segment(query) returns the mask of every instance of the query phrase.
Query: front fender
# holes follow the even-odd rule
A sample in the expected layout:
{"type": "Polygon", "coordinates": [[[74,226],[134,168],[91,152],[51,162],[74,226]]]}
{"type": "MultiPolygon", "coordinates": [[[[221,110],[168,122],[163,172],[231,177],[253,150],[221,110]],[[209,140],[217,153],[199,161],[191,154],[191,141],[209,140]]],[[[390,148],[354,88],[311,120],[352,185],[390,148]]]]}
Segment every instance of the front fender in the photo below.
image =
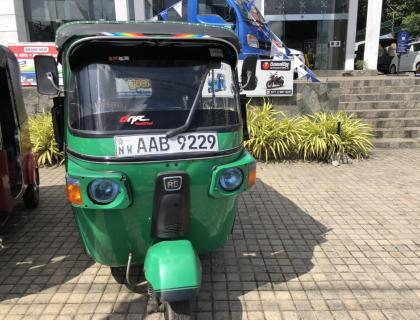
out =
{"type": "Polygon", "coordinates": [[[199,288],[201,284],[202,273],[200,261],[190,241],[186,240],[175,240],[171,241],[165,241],[159,242],[150,247],[147,252],[144,264],[144,270],[146,279],[157,295],[162,301],[175,301],[190,300],[194,298],[198,293],[199,288]]]}

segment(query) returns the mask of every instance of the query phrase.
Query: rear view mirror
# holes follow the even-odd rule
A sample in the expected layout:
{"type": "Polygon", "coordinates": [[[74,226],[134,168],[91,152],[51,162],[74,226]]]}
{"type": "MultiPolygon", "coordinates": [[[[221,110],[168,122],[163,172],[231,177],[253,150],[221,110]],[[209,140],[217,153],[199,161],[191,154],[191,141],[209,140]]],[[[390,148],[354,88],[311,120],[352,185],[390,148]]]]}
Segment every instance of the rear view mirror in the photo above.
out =
{"type": "Polygon", "coordinates": [[[242,83],[241,89],[243,90],[250,91],[255,90],[257,86],[256,69],[257,61],[257,57],[255,56],[247,56],[244,61],[242,65],[241,76],[241,85],[242,83]]]}
{"type": "Polygon", "coordinates": [[[57,65],[55,58],[51,56],[46,56],[38,55],[34,57],[34,60],[38,92],[44,95],[56,95],[60,92],[59,85],[59,81],[57,65]]]}

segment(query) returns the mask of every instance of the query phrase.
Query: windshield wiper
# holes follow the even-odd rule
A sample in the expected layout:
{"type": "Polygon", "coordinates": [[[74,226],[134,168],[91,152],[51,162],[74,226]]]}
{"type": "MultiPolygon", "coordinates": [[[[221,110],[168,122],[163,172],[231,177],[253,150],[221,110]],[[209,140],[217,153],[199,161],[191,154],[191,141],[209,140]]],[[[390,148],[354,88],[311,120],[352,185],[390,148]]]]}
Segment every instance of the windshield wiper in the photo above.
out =
{"type": "Polygon", "coordinates": [[[170,138],[176,136],[176,135],[186,131],[190,127],[197,107],[200,94],[202,92],[207,76],[207,71],[209,70],[206,70],[200,83],[197,93],[195,97],[191,108],[186,121],[182,126],[169,130],[166,134],[166,138],[170,138]]]}

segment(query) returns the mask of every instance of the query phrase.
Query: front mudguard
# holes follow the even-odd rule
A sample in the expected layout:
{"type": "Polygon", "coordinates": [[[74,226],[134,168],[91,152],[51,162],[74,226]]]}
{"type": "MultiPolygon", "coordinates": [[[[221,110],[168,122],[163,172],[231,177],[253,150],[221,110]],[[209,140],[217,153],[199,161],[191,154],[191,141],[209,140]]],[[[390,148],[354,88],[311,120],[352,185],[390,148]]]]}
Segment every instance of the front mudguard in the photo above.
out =
{"type": "Polygon", "coordinates": [[[186,240],[174,240],[172,241],[165,241],[159,242],[150,247],[147,252],[144,264],[144,270],[146,279],[158,298],[162,301],[172,302],[177,301],[192,300],[197,296],[201,283],[202,276],[201,263],[190,241],[186,240]]]}

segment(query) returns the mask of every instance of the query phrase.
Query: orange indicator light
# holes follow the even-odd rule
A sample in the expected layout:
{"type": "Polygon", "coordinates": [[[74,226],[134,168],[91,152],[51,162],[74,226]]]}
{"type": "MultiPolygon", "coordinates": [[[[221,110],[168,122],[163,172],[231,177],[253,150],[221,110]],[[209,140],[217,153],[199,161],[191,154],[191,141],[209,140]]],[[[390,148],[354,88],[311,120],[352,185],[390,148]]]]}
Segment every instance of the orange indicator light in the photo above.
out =
{"type": "Polygon", "coordinates": [[[79,180],[72,178],[67,177],[66,180],[66,185],[67,195],[68,201],[72,204],[78,205],[82,205],[84,203],[83,202],[81,194],[80,184],[79,180]]]}
{"type": "Polygon", "coordinates": [[[251,188],[256,182],[256,164],[254,161],[254,163],[249,165],[248,168],[248,188],[251,188]]]}

